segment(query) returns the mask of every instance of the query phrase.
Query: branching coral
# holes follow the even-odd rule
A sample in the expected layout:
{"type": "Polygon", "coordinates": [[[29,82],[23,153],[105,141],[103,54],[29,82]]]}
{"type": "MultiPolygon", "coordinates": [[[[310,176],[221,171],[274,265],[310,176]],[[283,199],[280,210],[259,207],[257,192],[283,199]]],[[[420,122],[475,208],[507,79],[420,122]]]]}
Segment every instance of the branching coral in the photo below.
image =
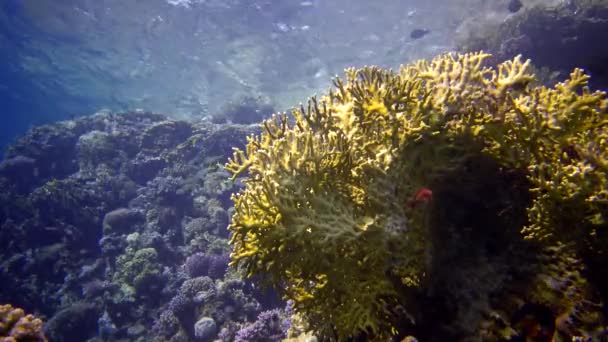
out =
{"type": "Polygon", "coordinates": [[[576,69],[569,80],[553,88],[535,87],[528,65],[518,57],[493,69],[483,66],[488,54],[473,53],[462,55],[443,55],[431,61],[420,61],[402,67],[398,73],[373,67],[346,70],[346,80],[337,79],[328,94],[286,114],[279,114],[264,122],[264,133],[249,138],[245,151],[237,150],[226,166],[235,179],[244,174],[245,189],[233,197],[236,208],[231,225],[234,263],[242,265],[249,275],[267,274],[270,282],[281,289],[320,334],[340,339],[364,333],[378,338],[394,333],[393,316],[408,317],[409,293],[423,287],[428,270],[428,233],[424,211],[403,205],[416,190],[439,183],[450,171],[461,167],[467,158],[482,155],[493,159],[504,168],[523,170],[530,182],[532,199],[527,226],[521,227],[526,237],[551,242],[564,240],[563,229],[577,229],[577,237],[593,236],[597,229],[606,227],[607,205],[607,101],[603,92],[591,92],[585,87],[588,77],[576,69]],[[562,223],[567,214],[569,226],[562,223]]]}
{"type": "Polygon", "coordinates": [[[39,319],[29,314],[27,316],[22,309],[11,307],[13,306],[6,304],[8,305],[0,305],[0,341],[5,342],[33,341],[46,342],[47,340],[42,330],[43,322],[39,319]]]}

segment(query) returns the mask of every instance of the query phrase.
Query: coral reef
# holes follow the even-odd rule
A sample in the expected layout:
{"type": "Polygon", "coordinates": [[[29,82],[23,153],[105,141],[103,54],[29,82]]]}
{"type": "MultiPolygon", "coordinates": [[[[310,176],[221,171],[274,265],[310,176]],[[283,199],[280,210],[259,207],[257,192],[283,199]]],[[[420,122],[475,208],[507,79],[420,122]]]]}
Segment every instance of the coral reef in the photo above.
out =
{"type": "Polygon", "coordinates": [[[9,304],[0,305],[0,341],[5,342],[46,342],[47,340],[42,329],[43,323],[40,319],[36,318],[30,314],[26,315],[22,309],[13,307],[9,304]]]}
{"type": "Polygon", "coordinates": [[[113,283],[122,284],[121,291],[130,294],[145,295],[157,295],[163,285],[163,281],[161,271],[161,266],[158,259],[158,252],[152,247],[135,250],[127,248],[124,254],[117,258],[116,265],[116,271],[113,278],[113,283]]]}
{"type": "Polygon", "coordinates": [[[278,309],[273,310],[264,311],[259,314],[256,321],[247,325],[236,332],[234,340],[236,342],[277,342],[282,340],[286,335],[285,327],[287,319],[284,316],[282,311],[278,309]]]}
{"type": "Polygon", "coordinates": [[[233,330],[238,322],[247,322],[261,311],[262,307],[243,281],[227,279],[223,281],[219,280],[214,280],[207,276],[201,276],[185,280],[176,295],[172,298],[164,311],[159,316],[154,325],[154,330],[158,333],[157,341],[163,341],[180,336],[187,336],[193,339],[206,339],[215,338],[220,327],[224,330],[233,330]],[[201,333],[202,326],[209,327],[206,334],[201,333]],[[197,333],[197,323],[204,319],[206,318],[205,324],[200,323],[197,333]],[[214,321],[214,329],[209,328],[210,324],[210,320],[214,321]],[[205,337],[197,337],[198,334],[205,337]]]}
{"type": "Polygon", "coordinates": [[[556,328],[561,336],[599,337],[605,324],[595,286],[602,270],[591,267],[585,275],[576,270],[577,263],[600,264],[605,260],[607,217],[607,108],[606,93],[589,91],[588,76],[576,68],[567,80],[550,89],[536,84],[528,62],[517,57],[492,68],[484,66],[489,54],[475,53],[460,55],[446,55],[404,66],[397,73],[373,67],[346,70],[346,80],[336,79],[329,93],[288,114],[278,114],[265,121],[261,135],[249,137],[245,150],[237,149],[226,166],[235,179],[243,174],[244,189],[234,196],[235,210],[231,224],[232,263],[243,268],[249,276],[260,275],[294,302],[294,308],[321,337],[340,340],[355,337],[382,340],[388,337],[413,335],[426,340],[467,340],[495,334],[495,340],[508,339],[504,329],[485,331],[488,317],[499,317],[519,337],[527,338],[510,319],[525,303],[546,306],[555,317],[565,317],[576,326],[581,321],[569,315],[575,312],[593,325],[579,324],[576,329],[556,328]],[[433,194],[421,205],[408,205],[422,188],[433,194]],[[561,286],[571,287],[578,297],[559,295],[561,286]],[[549,279],[563,279],[562,270],[571,270],[570,282],[549,279]]]}
{"type": "Polygon", "coordinates": [[[219,330],[225,325],[237,325],[254,318],[264,308],[255,298],[256,294],[246,282],[229,288],[217,284],[238,276],[228,269],[228,209],[231,204],[230,195],[238,186],[227,180],[229,175],[218,162],[228,156],[234,143],[245,140],[245,136],[259,131],[256,127],[171,120],[162,115],[141,112],[119,113],[102,112],[83,118],[34,128],[8,148],[5,160],[0,162],[0,283],[0,301],[37,310],[47,322],[45,332],[52,341],[150,341],[159,335],[173,341],[195,339],[195,324],[200,318],[199,311],[213,317],[219,330]],[[184,273],[184,263],[193,255],[201,256],[209,262],[204,271],[212,290],[185,295],[182,289],[193,287],[198,277],[184,273]],[[153,321],[163,333],[156,333],[152,328],[153,321]],[[223,311],[212,315],[216,307],[223,311]]]}
{"type": "Polygon", "coordinates": [[[266,339],[326,340],[407,338],[425,341],[475,340],[500,341],[530,338],[529,320],[559,340],[606,338],[606,280],[606,105],[605,94],[587,89],[589,78],[576,69],[567,80],[550,88],[538,86],[527,62],[517,59],[487,68],[488,54],[470,54],[417,62],[396,73],[375,68],[350,69],[329,93],[288,115],[276,115],[259,129],[246,125],[170,120],[162,115],[141,112],[107,113],[35,128],[9,148],[0,170],[0,301],[35,310],[46,320],[45,333],[54,341],[168,341],[266,339]],[[259,285],[274,284],[291,303],[286,310],[274,292],[259,285]],[[226,171],[221,164],[237,144],[237,151],[226,171]],[[233,268],[227,265],[231,242],[233,268]]]}
{"type": "Polygon", "coordinates": [[[483,50],[492,54],[492,63],[495,64],[520,54],[532,59],[536,67],[541,69],[542,80],[547,83],[555,83],[557,79],[565,78],[573,68],[582,68],[593,77],[590,84],[593,88],[608,89],[608,70],[605,65],[608,60],[608,46],[597,43],[603,41],[603,32],[608,31],[608,5],[605,1],[589,0],[561,1],[556,5],[536,5],[528,8],[500,23],[494,24],[486,24],[478,18],[470,18],[471,23],[457,41],[458,49],[463,52],[483,50]]]}
{"type": "Polygon", "coordinates": [[[184,267],[187,274],[191,277],[208,276],[214,279],[224,278],[223,277],[228,266],[229,258],[226,254],[222,255],[204,254],[199,252],[192,255],[187,258],[184,267]]]}

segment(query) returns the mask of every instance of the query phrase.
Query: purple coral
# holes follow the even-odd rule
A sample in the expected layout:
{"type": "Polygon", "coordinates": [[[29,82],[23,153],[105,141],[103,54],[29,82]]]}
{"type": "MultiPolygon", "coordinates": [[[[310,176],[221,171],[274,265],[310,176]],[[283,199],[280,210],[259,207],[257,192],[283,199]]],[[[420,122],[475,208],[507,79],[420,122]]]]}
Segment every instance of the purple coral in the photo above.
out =
{"type": "Polygon", "coordinates": [[[198,252],[192,255],[187,258],[184,265],[184,269],[189,276],[189,277],[193,278],[206,275],[208,271],[209,267],[209,258],[203,253],[198,252]]]}
{"type": "Polygon", "coordinates": [[[185,312],[192,307],[192,299],[187,297],[182,293],[178,294],[172,298],[168,305],[167,309],[171,312],[177,315],[178,315],[185,312]]]}
{"type": "Polygon", "coordinates": [[[167,307],[155,322],[153,328],[155,333],[162,336],[167,337],[174,335],[183,323],[188,320],[189,316],[194,313],[195,305],[215,295],[215,285],[212,279],[208,277],[197,277],[185,281],[182,285],[179,291],[170,301],[167,307]]]}
{"type": "Polygon", "coordinates": [[[208,276],[214,279],[218,279],[223,278],[227,269],[230,258],[227,254],[223,254],[221,255],[214,255],[210,256],[209,263],[208,276]]]}
{"type": "Polygon", "coordinates": [[[167,310],[177,315],[179,315],[191,309],[195,303],[199,302],[204,299],[207,299],[215,294],[215,285],[212,279],[208,277],[199,277],[187,280],[182,285],[178,294],[171,299],[168,305],[167,310]]]}
{"type": "Polygon", "coordinates": [[[294,302],[293,300],[288,300],[286,303],[284,310],[285,319],[284,319],[281,324],[283,333],[287,336],[288,332],[292,325],[292,320],[291,322],[292,317],[295,313],[294,302]]]}
{"type": "Polygon", "coordinates": [[[225,254],[217,255],[218,254],[208,255],[199,252],[192,255],[187,258],[184,265],[184,269],[188,275],[192,278],[203,276],[208,276],[214,279],[218,279],[223,278],[228,267],[229,260],[229,256],[225,254]]]}
{"type": "Polygon", "coordinates": [[[284,317],[279,309],[273,309],[275,310],[264,311],[259,314],[255,322],[247,325],[238,331],[236,333],[234,341],[237,342],[252,342],[281,341],[285,336],[283,331],[284,317]]]}
{"type": "Polygon", "coordinates": [[[180,327],[180,323],[178,319],[174,314],[174,313],[169,310],[163,311],[155,322],[152,328],[154,333],[161,336],[165,337],[169,337],[174,335],[178,331],[180,327]]]}

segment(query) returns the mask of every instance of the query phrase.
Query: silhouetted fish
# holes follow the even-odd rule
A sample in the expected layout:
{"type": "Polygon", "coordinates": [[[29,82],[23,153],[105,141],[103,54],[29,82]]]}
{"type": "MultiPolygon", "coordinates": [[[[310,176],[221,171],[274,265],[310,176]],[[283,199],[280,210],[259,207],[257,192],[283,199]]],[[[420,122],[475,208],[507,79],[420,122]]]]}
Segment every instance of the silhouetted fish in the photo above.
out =
{"type": "Polygon", "coordinates": [[[510,0],[508,6],[508,10],[512,13],[514,13],[518,11],[522,8],[523,5],[521,1],[519,0],[510,0]]]}
{"type": "Polygon", "coordinates": [[[541,305],[530,303],[526,303],[518,310],[514,314],[512,318],[512,325],[519,334],[519,340],[526,341],[545,342],[549,342],[553,341],[556,327],[554,314],[548,307],[541,305]]]}
{"type": "Polygon", "coordinates": [[[426,29],[415,29],[411,31],[410,36],[413,39],[418,39],[423,37],[427,34],[430,33],[430,30],[426,29]]]}

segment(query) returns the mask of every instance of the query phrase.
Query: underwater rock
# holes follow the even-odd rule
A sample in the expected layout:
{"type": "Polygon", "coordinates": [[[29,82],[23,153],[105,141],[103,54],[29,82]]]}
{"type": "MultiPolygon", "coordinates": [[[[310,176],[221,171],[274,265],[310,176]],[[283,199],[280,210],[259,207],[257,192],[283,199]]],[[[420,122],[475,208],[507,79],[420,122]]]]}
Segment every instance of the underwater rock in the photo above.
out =
{"type": "Polygon", "coordinates": [[[145,129],[141,137],[141,143],[140,145],[142,149],[157,150],[172,148],[186,140],[192,133],[192,128],[188,122],[184,121],[179,121],[167,120],[155,124],[145,129]]]}
{"type": "Polygon", "coordinates": [[[129,142],[132,146],[132,142],[126,141],[121,141],[114,133],[94,130],[81,135],[78,139],[76,146],[80,170],[83,171],[93,172],[102,163],[108,164],[113,169],[120,165],[124,160],[123,149],[129,148],[129,142]]]}
{"type": "Polygon", "coordinates": [[[69,305],[56,313],[45,325],[45,329],[51,341],[64,342],[82,342],[95,335],[97,331],[97,322],[100,312],[99,308],[92,304],[83,302],[78,302],[69,305]]]}
{"type": "Polygon", "coordinates": [[[168,162],[164,158],[157,156],[152,156],[145,154],[138,154],[131,162],[127,171],[128,176],[135,182],[138,184],[143,185],[157,176],[159,172],[168,166],[168,162]]]}
{"type": "Polygon", "coordinates": [[[135,231],[135,225],[140,224],[144,222],[144,218],[141,213],[132,209],[124,208],[120,208],[109,212],[104,216],[103,223],[103,229],[104,235],[113,234],[123,234],[135,231]]]}
{"type": "Polygon", "coordinates": [[[194,330],[195,337],[199,341],[209,341],[215,337],[217,333],[217,327],[216,323],[214,319],[209,317],[203,317],[195,323],[194,330]]]}
{"type": "Polygon", "coordinates": [[[69,123],[62,123],[64,124],[50,125],[37,127],[31,130],[24,136],[20,138],[13,144],[8,147],[5,158],[9,159],[19,156],[30,158],[35,161],[35,167],[37,171],[37,176],[31,180],[38,184],[42,184],[51,178],[63,178],[76,171],[78,167],[76,160],[76,143],[79,135],[83,132],[82,128],[69,123]]]}
{"type": "Polygon", "coordinates": [[[0,177],[6,178],[8,183],[14,185],[17,192],[21,193],[31,189],[34,184],[32,179],[37,176],[36,161],[32,158],[18,155],[0,162],[0,177]]]}
{"type": "Polygon", "coordinates": [[[493,55],[490,62],[494,64],[520,54],[532,60],[537,68],[545,68],[543,82],[553,84],[558,79],[567,77],[573,68],[582,68],[592,76],[590,83],[593,89],[608,89],[608,44],[604,44],[605,34],[608,30],[608,3],[600,1],[582,0],[580,1],[562,1],[555,7],[538,5],[530,8],[525,8],[515,15],[498,24],[485,24],[480,20],[467,29],[467,34],[457,39],[458,50],[464,52],[483,50],[493,55]]]}

